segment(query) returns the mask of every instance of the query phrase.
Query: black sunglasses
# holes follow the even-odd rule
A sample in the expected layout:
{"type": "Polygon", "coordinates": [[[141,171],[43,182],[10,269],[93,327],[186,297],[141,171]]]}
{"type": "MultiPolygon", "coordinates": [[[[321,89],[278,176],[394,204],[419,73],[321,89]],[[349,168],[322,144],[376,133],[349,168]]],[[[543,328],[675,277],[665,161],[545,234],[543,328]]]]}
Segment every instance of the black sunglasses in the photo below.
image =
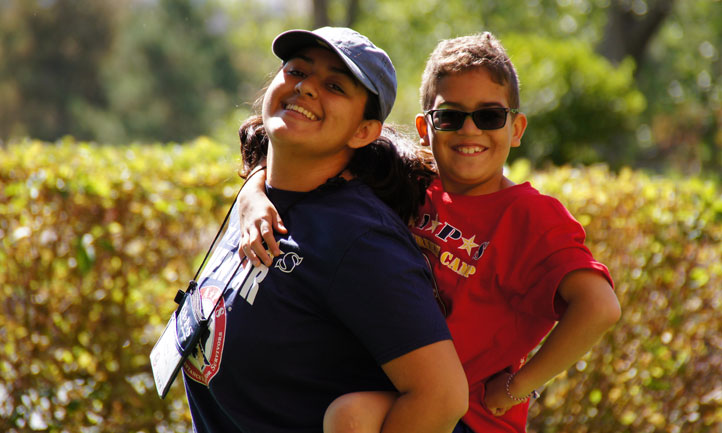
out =
{"type": "Polygon", "coordinates": [[[479,130],[493,130],[502,128],[505,126],[508,112],[519,113],[519,109],[500,107],[478,109],[472,112],[467,112],[451,109],[428,110],[423,114],[431,116],[432,124],[436,130],[445,131],[455,131],[462,128],[467,116],[471,116],[474,123],[479,130]]]}

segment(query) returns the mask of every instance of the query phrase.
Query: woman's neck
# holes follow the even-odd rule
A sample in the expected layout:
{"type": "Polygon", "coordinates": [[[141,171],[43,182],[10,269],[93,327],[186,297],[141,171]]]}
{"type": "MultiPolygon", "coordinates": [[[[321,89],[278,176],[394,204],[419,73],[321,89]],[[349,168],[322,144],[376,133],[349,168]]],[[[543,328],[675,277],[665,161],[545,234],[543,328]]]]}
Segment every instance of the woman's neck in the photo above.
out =
{"type": "MultiPolygon", "coordinates": [[[[307,158],[302,156],[286,157],[273,151],[273,147],[269,145],[268,152],[266,181],[271,186],[278,189],[303,192],[310,191],[325,183],[330,178],[337,176],[348,164],[351,154],[344,153],[323,158],[307,158]]],[[[342,176],[347,179],[353,178],[346,170],[342,176]]]]}

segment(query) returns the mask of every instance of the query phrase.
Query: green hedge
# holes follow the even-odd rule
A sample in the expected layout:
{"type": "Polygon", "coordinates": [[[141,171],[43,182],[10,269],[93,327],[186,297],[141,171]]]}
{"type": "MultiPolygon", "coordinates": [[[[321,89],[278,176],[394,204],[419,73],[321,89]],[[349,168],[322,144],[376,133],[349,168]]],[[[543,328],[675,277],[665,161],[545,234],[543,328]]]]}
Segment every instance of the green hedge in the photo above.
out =
{"type": "MultiPolygon", "coordinates": [[[[174,291],[185,287],[241,182],[235,173],[239,162],[237,147],[201,139],[182,145],[101,147],[67,139],[55,144],[27,141],[0,147],[0,375],[0,431],[188,431],[190,422],[182,386],[176,383],[166,401],[156,397],[147,356],[173,306],[174,291]]],[[[717,184],[696,179],[671,180],[628,170],[616,174],[601,166],[579,169],[564,167],[532,172],[521,160],[510,167],[510,176],[517,181],[529,179],[540,189],[561,199],[587,228],[589,246],[598,259],[610,266],[624,313],[620,322],[584,360],[549,384],[531,410],[530,432],[717,432],[722,419],[722,325],[719,312],[722,307],[722,202],[717,184]]]]}
{"type": "Polygon", "coordinates": [[[0,371],[3,378],[0,395],[0,430],[38,428],[53,431],[79,431],[79,426],[94,426],[99,431],[188,431],[189,419],[181,385],[176,385],[166,402],[156,396],[148,364],[148,353],[173,308],[172,296],[192,278],[200,251],[209,244],[226,207],[240,184],[235,170],[237,149],[201,139],[184,146],[172,145],[105,147],[67,141],[54,145],[32,142],[12,144],[0,153],[0,237],[0,283],[3,309],[0,319],[0,371]]]}

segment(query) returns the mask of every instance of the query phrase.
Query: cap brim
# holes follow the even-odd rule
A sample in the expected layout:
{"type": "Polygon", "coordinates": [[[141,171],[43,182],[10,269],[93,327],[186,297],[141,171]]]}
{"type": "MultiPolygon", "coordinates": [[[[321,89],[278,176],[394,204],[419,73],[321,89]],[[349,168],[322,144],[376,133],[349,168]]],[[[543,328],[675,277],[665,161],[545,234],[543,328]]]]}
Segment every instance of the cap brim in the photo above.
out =
{"type": "Polygon", "coordinates": [[[333,44],[313,32],[306,30],[297,29],[284,32],[277,36],[272,43],[272,50],[274,54],[284,62],[288,60],[292,57],[300,50],[309,46],[318,46],[329,49],[338,55],[352,73],[369,91],[375,95],[379,94],[375,86],[362,70],[349,58],[333,44]]]}

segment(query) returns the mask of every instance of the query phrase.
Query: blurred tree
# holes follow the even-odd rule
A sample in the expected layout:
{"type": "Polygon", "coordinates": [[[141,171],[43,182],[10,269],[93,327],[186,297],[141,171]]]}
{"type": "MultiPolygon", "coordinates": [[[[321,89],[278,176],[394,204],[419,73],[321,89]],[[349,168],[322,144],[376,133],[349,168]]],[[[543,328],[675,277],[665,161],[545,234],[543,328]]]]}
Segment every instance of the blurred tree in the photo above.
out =
{"type": "Polygon", "coordinates": [[[105,60],[113,41],[113,34],[116,23],[114,2],[99,0],[56,0],[52,1],[32,0],[4,0],[0,5],[0,139],[13,135],[31,135],[40,139],[52,140],[65,134],[78,134],[80,121],[73,109],[80,102],[91,106],[104,107],[106,100],[99,73],[101,63],[105,60]]]}
{"type": "Polygon", "coordinates": [[[329,10],[330,5],[328,0],[312,0],[313,22],[313,29],[330,25],[353,27],[358,18],[359,10],[359,0],[345,0],[341,3],[333,4],[344,11],[345,19],[333,25],[330,16],[331,12],[329,10]]]}
{"type": "Polygon", "coordinates": [[[179,141],[191,138],[208,132],[216,121],[229,111],[238,88],[240,76],[232,64],[230,47],[225,38],[229,24],[222,11],[208,1],[176,0],[160,0],[156,2],[140,2],[131,10],[122,32],[118,36],[112,57],[104,66],[102,73],[104,89],[108,99],[108,110],[94,110],[90,106],[86,112],[88,121],[85,127],[104,142],[121,142],[126,140],[161,141],[179,141]]]}
{"type": "Polygon", "coordinates": [[[546,142],[535,162],[591,161],[611,153],[613,161],[662,169],[671,167],[685,173],[718,172],[722,166],[722,66],[719,55],[722,37],[722,0],[525,0],[514,2],[463,0],[365,0],[311,0],[306,2],[199,0],[130,0],[126,2],[75,0],[8,0],[0,2],[0,137],[24,135],[52,139],[66,133],[107,142],[134,140],[179,140],[199,134],[221,131],[224,141],[235,140],[234,132],[266,76],[278,64],[267,48],[276,33],[289,28],[312,28],[327,24],[352,26],[368,36],[393,57],[399,80],[398,98],[390,120],[408,126],[418,110],[418,85],[426,57],[439,40],[489,29],[505,42],[517,35],[540,37],[555,45],[553,41],[574,40],[567,51],[561,43],[561,52],[571,56],[561,68],[571,73],[538,81],[547,63],[543,52],[531,57],[540,63],[524,65],[522,99],[535,103],[533,126],[543,121],[545,132],[531,131],[526,139],[539,138],[546,142]],[[639,88],[648,102],[642,116],[623,111],[632,107],[619,81],[630,69],[636,78],[625,85],[639,88]],[[602,69],[570,60],[577,55],[589,59],[589,65],[601,65],[587,47],[594,47],[611,61],[608,78],[593,71],[602,69]],[[544,88],[569,89],[568,93],[556,91],[546,107],[536,105],[544,88]],[[589,143],[609,151],[585,152],[589,143]],[[583,44],[585,54],[569,54],[583,44]],[[597,134],[601,125],[616,125],[597,134]],[[573,111],[582,105],[590,110],[573,111]],[[608,90],[618,93],[599,96],[608,90]]]}
{"type": "Polygon", "coordinates": [[[226,39],[229,24],[222,11],[214,1],[168,0],[117,3],[107,0],[64,0],[23,2],[10,0],[0,6],[0,138],[27,135],[51,141],[65,134],[72,134],[79,138],[115,143],[131,140],[154,141],[180,141],[209,132],[217,119],[226,115],[239,86],[240,75],[232,64],[229,44],[226,39]]]}
{"type": "MultiPolygon", "coordinates": [[[[579,142],[596,142],[608,152],[569,152],[558,149],[545,149],[537,162],[588,161],[611,154],[612,161],[659,169],[673,168],[686,173],[719,173],[722,166],[722,70],[719,53],[722,42],[722,0],[626,0],[548,1],[530,0],[514,2],[459,0],[426,0],[422,2],[369,0],[364,2],[356,27],[388,50],[396,65],[399,78],[399,97],[391,119],[407,124],[418,109],[417,92],[420,74],[427,54],[440,39],[487,30],[493,31],[506,44],[507,38],[517,35],[536,35],[549,40],[571,40],[596,47],[599,53],[618,35],[612,34],[623,20],[623,41],[615,44],[619,52],[606,54],[621,70],[612,74],[618,77],[628,73],[630,66],[624,59],[632,59],[631,67],[635,80],[628,83],[638,88],[648,102],[641,116],[621,116],[622,122],[600,136],[595,135],[600,124],[614,125],[613,119],[620,119],[620,107],[605,104],[621,95],[603,97],[596,111],[567,111],[578,107],[572,98],[585,98],[588,109],[594,104],[594,93],[582,94],[583,90],[602,90],[601,81],[585,83],[589,69],[580,63],[580,73],[574,74],[577,85],[570,94],[556,93],[556,99],[548,100],[543,122],[552,121],[543,127],[557,139],[546,140],[551,147],[575,148],[579,142]],[[570,119],[576,120],[572,129],[570,119]]],[[[529,97],[533,87],[541,88],[528,75],[534,76],[538,64],[530,64],[521,77],[526,86],[522,91],[522,99],[529,97]]],[[[534,59],[545,64],[546,52],[540,52],[534,59]]],[[[605,81],[604,77],[593,74],[591,79],[605,81]]],[[[542,119],[531,118],[532,124],[538,125],[542,119]]],[[[530,131],[528,140],[537,132],[530,131]]],[[[332,0],[329,9],[334,10],[332,0]]]]}
{"type": "Polygon", "coordinates": [[[650,43],[661,28],[662,24],[672,12],[675,0],[648,0],[642,1],[614,0],[609,3],[607,22],[603,38],[599,46],[600,53],[617,65],[628,57],[632,57],[637,65],[642,64],[650,43]]]}
{"type": "MultiPolygon", "coordinates": [[[[568,33],[576,30],[585,13],[593,15],[591,10],[578,10],[542,2],[506,3],[459,0],[453,2],[429,1],[423,3],[401,2],[392,4],[380,1],[363,3],[362,15],[357,28],[388,50],[396,66],[399,79],[399,97],[392,116],[393,121],[408,125],[419,110],[418,93],[421,73],[428,54],[441,39],[488,30],[500,37],[520,73],[522,85],[522,107],[532,120],[522,148],[512,151],[512,158],[527,157],[537,166],[546,163],[588,163],[605,160],[616,167],[633,162],[636,148],[634,139],[639,116],[645,107],[644,96],[637,90],[633,75],[633,63],[627,62],[617,68],[594,51],[592,34],[568,42],[568,33]]],[[[594,18],[604,17],[599,12],[594,18]]]]}
{"type": "Polygon", "coordinates": [[[704,1],[679,1],[657,36],[651,43],[644,61],[639,67],[637,82],[649,101],[650,109],[646,112],[637,134],[641,151],[637,164],[653,167],[671,169],[686,174],[695,174],[702,171],[719,175],[722,171],[722,62],[720,58],[722,43],[722,0],[704,1]]]}
{"type": "Polygon", "coordinates": [[[572,42],[526,34],[513,34],[503,40],[520,76],[522,108],[530,120],[520,148],[511,150],[510,160],[526,157],[536,166],[549,162],[559,165],[567,163],[586,164],[603,161],[616,168],[632,163],[636,155],[633,137],[642,112],[646,105],[644,96],[637,90],[633,75],[633,62],[627,61],[616,67],[599,55],[595,54],[591,45],[580,41],[572,42]]]}
{"type": "Polygon", "coordinates": [[[329,25],[328,6],[328,0],[313,0],[313,28],[317,28],[329,25]]]}

